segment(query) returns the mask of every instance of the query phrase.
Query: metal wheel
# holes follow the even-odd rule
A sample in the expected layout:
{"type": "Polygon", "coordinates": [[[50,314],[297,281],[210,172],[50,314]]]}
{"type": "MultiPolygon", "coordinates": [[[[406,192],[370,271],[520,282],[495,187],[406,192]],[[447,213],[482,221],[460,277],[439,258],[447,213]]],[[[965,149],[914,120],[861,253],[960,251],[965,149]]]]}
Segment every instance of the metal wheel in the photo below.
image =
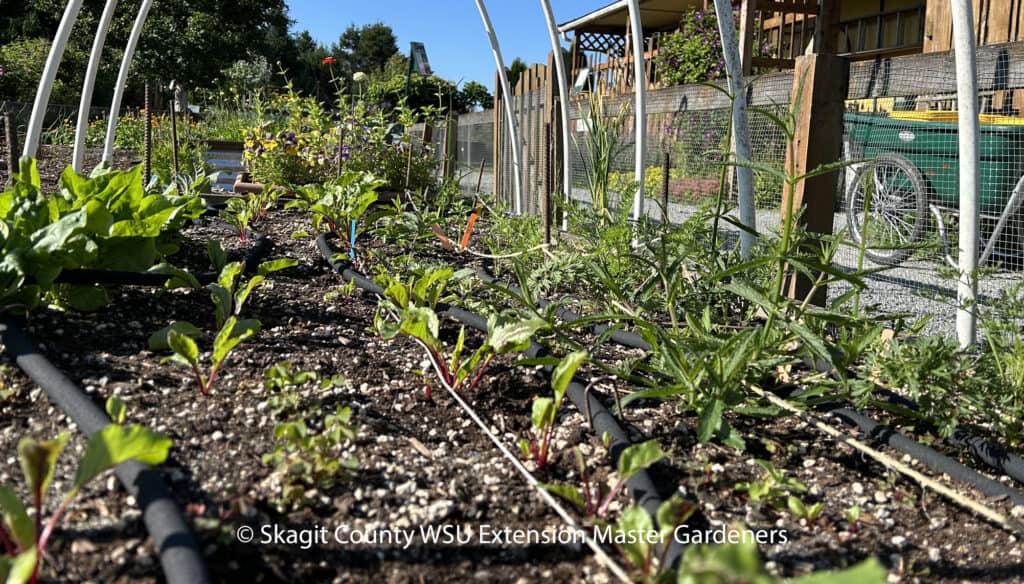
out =
{"type": "Polygon", "coordinates": [[[907,247],[921,239],[925,229],[927,208],[927,195],[924,179],[914,164],[904,157],[896,154],[887,153],[879,156],[875,161],[862,164],[855,174],[847,192],[847,222],[851,237],[858,246],[866,239],[865,255],[875,263],[896,264],[907,258],[913,250],[907,247]],[[865,201],[870,196],[869,212],[865,214],[865,201]]]}

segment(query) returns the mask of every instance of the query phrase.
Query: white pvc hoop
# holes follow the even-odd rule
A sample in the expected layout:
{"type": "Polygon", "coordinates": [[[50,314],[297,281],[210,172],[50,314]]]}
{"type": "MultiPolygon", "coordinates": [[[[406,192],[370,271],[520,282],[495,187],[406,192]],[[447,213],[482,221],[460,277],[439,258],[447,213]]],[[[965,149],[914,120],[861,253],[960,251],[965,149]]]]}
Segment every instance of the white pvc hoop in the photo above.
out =
{"type": "Polygon", "coordinates": [[[635,105],[634,109],[635,123],[635,180],[638,186],[634,197],[632,218],[637,222],[644,214],[644,185],[646,166],[646,75],[644,57],[644,50],[641,19],[638,0],[628,0],[634,58],[635,105]]]}
{"type": "MultiPolygon", "coordinates": [[[[752,160],[752,153],[741,62],[731,4],[730,0],[714,0],[716,14],[727,72],[730,93],[732,97],[732,134],[735,153],[738,159],[746,161],[752,160]]],[[[753,170],[747,166],[736,166],[736,178],[738,193],[738,210],[740,223],[753,231],[741,230],[740,237],[742,259],[750,259],[756,240],[756,215],[753,192],[753,170]]]]}
{"type": "Polygon", "coordinates": [[[84,156],[85,145],[89,121],[89,114],[97,75],[107,34],[119,0],[107,0],[96,34],[92,47],[83,85],[76,128],[72,159],[72,167],[74,171],[81,174],[84,156]]]}
{"type": "Polygon", "coordinates": [[[978,197],[979,123],[978,110],[977,71],[972,5],[971,0],[951,0],[954,51],[957,83],[959,162],[959,211],[960,215],[959,238],[959,274],[958,283],[957,334],[960,345],[966,347],[975,343],[977,314],[976,307],[977,281],[975,275],[978,257],[978,232],[979,220],[978,197]]]}
{"type": "Polygon", "coordinates": [[[506,114],[511,142],[513,161],[513,181],[515,192],[515,213],[520,216],[523,211],[523,197],[521,181],[520,151],[521,147],[516,117],[512,108],[513,96],[496,34],[494,30],[483,0],[475,0],[477,7],[482,19],[485,30],[488,35],[499,78],[506,114]]]}
{"type": "Polygon", "coordinates": [[[43,123],[54,83],[67,43],[84,0],[70,0],[67,4],[45,64],[44,68],[36,94],[23,148],[23,156],[36,157],[40,141],[43,123]]]}
{"type": "Polygon", "coordinates": [[[566,202],[570,201],[572,186],[572,174],[570,153],[569,112],[568,102],[569,98],[568,82],[561,45],[558,39],[558,31],[549,0],[540,0],[544,11],[555,63],[560,100],[561,123],[562,131],[563,173],[563,192],[566,202]]]}
{"type": "Polygon", "coordinates": [[[126,85],[131,62],[133,58],[144,25],[153,2],[153,0],[143,0],[128,40],[122,60],[113,96],[105,139],[103,156],[102,160],[109,163],[113,160],[114,141],[119,120],[119,113],[126,85]]]}

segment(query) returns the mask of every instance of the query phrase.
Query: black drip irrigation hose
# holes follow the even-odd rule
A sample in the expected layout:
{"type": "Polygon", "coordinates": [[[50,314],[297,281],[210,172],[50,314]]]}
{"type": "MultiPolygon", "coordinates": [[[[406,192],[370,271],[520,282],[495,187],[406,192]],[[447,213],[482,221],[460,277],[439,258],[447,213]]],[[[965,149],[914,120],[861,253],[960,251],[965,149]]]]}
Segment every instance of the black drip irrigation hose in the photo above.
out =
{"type": "MultiPolygon", "coordinates": [[[[974,435],[960,428],[955,428],[946,440],[952,445],[968,451],[975,457],[992,468],[1000,471],[1019,482],[1024,484],[1024,458],[1008,451],[1004,448],[985,439],[974,435]]],[[[889,390],[884,389],[878,392],[890,403],[919,412],[921,407],[914,401],[889,390]]]]}
{"type": "Polygon", "coordinates": [[[898,432],[892,428],[849,408],[848,407],[828,408],[828,413],[837,417],[849,425],[855,426],[871,439],[912,457],[933,471],[947,475],[954,480],[973,487],[986,497],[1003,499],[1007,499],[1014,505],[1024,505],[1024,494],[1016,489],[987,477],[955,460],[898,432]]]}
{"type": "MultiPolygon", "coordinates": [[[[115,468],[115,474],[130,494],[135,497],[143,514],[143,520],[158,552],[166,581],[172,584],[202,584],[210,581],[201,552],[196,541],[164,481],[159,469],[135,461],[128,461],[115,468]]],[[[91,435],[111,423],[108,417],[73,383],[38,351],[17,323],[10,319],[0,322],[0,336],[6,351],[17,364],[80,429],[85,435],[91,435]]]]}
{"type": "MultiPolygon", "coordinates": [[[[165,274],[142,272],[121,271],[90,269],[66,269],[61,271],[55,281],[56,283],[82,285],[126,285],[156,287],[161,287],[172,277],[165,274]]],[[[255,272],[262,261],[269,254],[273,247],[273,242],[266,236],[258,233],[250,235],[254,242],[247,251],[244,259],[245,273],[250,274],[255,272]]],[[[202,286],[216,281],[219,275],[215,272],[206,272],[193,275],[202,286]]]]}
{"type": "MultiPolygon", "coordinates": [[[[894,449],[909,455],[934,471],[946,474],[955,480],[972,486],[987,497],[1007,498],[1015,505],[1024,505],[1024,493],[992,479],[933,449],[903,435],[889,427],[850,408],[829,408],[829,413],[838,417],[848,424],[857,426],[864,433],[894,449]]],[[[968,450],[986,464],[1024,483],[1024,460],[1000,447],[957,428],[948,440],[951,444],[968,450]]],[[[617,331],[608,337],[615,342],[629,347],[650,350],[651,346],[638,335],[625,331],[617,331]]],[[[517,287],[505,284],[479,269],[475,275],[486,283],[505,287],[517,294],[522,295],[522,291],[517,287]]],[[[580,319],[580,315],[564,309],[558,312],[559,317],[568,322],[580,319]]],[[[889,399],[899,398],[900,404],[918,410],[917,403],[890,392],[889,399]]],[[[538,304],[543,307],[550,303],[546,299],[537,299],[538,304]]],[[[601,325],[605,331],[610,327],[601,325]]]]}
{"type": "MultiPolygon", "coordinates": [[[[981,437],[972,434],[960,428],[955,428],[945,441],[953,446],[967,451],[976,458],[994,470],[1001,472],[1020,483],[1024,484],[1024,458],[1008,451],[1001,446],[981,437]]],[[[887,389],[881,389],[877,393],[893,404],[920,413],[920,406],[913,400],[887,389]]],[[[815,370],[826,374],[831,368],[823,363],[815,364],[815,370]]],[[[921,421],[926,427],[934,431],[934,425],[926,420],[921,421]]],[[[862,417],[876,424],[879,422],[858,413],[862,417]]],[[[955,464],[961,464],[950,458],[948,463],[955,464]]],[[[810,365],[810,361],[805,359],[805,364],[810,365]]],[[[936,456],[945,456],[936,452],[936,456]]],[[[982,479],[987,478],[979,474],[982,479]]],[[[1020,491],[1014,490],[1017,495],[1020,491]]],[[[856,413],[853,409],[848,411],[856,413]]]]}
{"type": "MultiPolygon", "coordinates": [[[[568,385],[566,394],[581,414],[589,417],[589,423],[598,436],[608,436],[610,440],[609,452],[613,465],[617,465],[622,452],[632,444],[627,433],[603,403],[583,385],[573,380],[568,385]]],[[[336,236],[332,234],[323,234],[317,238],[316,244],[324,260],[347,282],[354,282],[357,287],[382,296],[385,292],[380,286],[352,269],[340,251],[329,242],[336,236]]],[[[641,471],[632,476],[626,483],[626,487],[637,505],[644,508],[653,519],[664,500],[650,475],[647,471],[641,471]]],[[[435,311],[440,315],[447,316],[481,332],[487,333],[487,320],[481,316],[463,309],[439,303],[435,311]]],[[[673,536],[664,555],[665,565],[673,565],[678,559],[682,551],[682,544],[673,536]]],[[[551,355],[544,346],[532,341],[526,352],[527,357],[534,358],[551,355]]],[[[549,366],[544,369],[549,372],[554,368],[549,366]]]]}

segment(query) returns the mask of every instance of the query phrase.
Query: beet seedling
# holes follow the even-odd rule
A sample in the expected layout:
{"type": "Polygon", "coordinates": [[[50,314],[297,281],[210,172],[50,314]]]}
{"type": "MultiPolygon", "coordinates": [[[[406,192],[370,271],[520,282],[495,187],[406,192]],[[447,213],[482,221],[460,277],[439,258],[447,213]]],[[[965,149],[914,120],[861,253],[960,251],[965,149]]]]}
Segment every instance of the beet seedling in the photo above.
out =
{"type": "Polygon", "coordinates": [[[521,439],[519,445],[522,455],[526,458],[535,460],[538,468],[542,468],[547,464],[550,452],[550,446],[554,433],[557,413],[564,398],[567,388],[579,366],[586,362],[589,357],[588,351],[576,351],[563,358],[555,368],[552,374],[551,386],[553,393],[553,397],[538,397],[533,401],[531,420],[534,431],[534,436],[531,440],[521,439]]]}
{"type": "Polygon", "coordinates": [[[625,510],[616,524],[603,526],[609,533],[609,538],[626,558],[633,570],[641,576],[637,581],[646,582],[676,582],[670,571],[671,566],[664,559],[677,527],[686,523],[696,510],[697,506],[675,495],[660,505],[656,513],[657,530],[649,513],[642,507],[632,505],[625,510]],[[656,554],[659,545],[662,553],[656,554]]]}
{"type": "Polygon", "coordinates": [[[177,321],[153,334],[148,341],[151,351],[170,350],[174,353],[169,359],[189,367],[203,395],[207,395],[211,392],[221,368],[229,355],[242,342],[258,333],[260,329],[260,321],[256,319],[238,319],[241,309],[253,291],[265,283],[267,274],[296,265],[296,260],[280,259],[263,263],[259,266],[257,275],[253,277],[242,287],[237,287],[239,277],[244,269],[242,262],[234,262],[223,266],[217,282],[208,285],[215,308],[215,319],[219,331],[214,338],[208,371],[204,373],[199,361],[200,356],[196,339],[202,335],[202,331],[188,321],[177,321]]]}
{"type": "MultiPolygon", "coordinates": [[[[385,339],[392,339],[400,335],[407,335],[423,348],[441,384],[453,392],[475,389],[486,373],[493,358],[498,354],[520,352],[528,349],[532,335],[550,325],[541,319],[520,319],[491,316],[488,320],[488,340],[466,358],[463,354],[465,347],[465,327],[461,330],[449,357],[445,356],[444,345],[439,338],[440,322],[434,308],[440,301],[449,282],[454,278],[468,272],[464,271],[457,274],[446,268],[432,270],[403,282],[387,276],[383,278],[385,293],[378,306],[374,321],[377,332],[385,339]]],[[[426,397],[430,399],[432,392],[430,384],[426,382],[426,397]]]]}
{"type": "Polygon", "coordinates": [[[128,460],[134,460],[153,465],[163,463],[172,445],[170,438],[140,426],[111,424],[90,436],[70,489],[65,493],[47,521],[43,523],[48,489],[52,481],[57,460],[71,437],[66,431],[53,440],[41,441],[26,437],[18,443],[18,456],[35,513],[35,520],[31,519],[24,505],[13,489],[5,485],[0,487],[0,537],[4,553],[0,555],[0,578],[10,584],[34,583],[38,581],[40,567],[46,546],[61,518],[84,486],[108,470],[128,460]]]}
{"type": "Polygon", "coordinates": [[[611,504],[622,491],[629,479],[663,459],[665,455],[656,440],[650,440],[645,442],[631,445],[623,450],[618,462],[617,479],[610,490],[602,484],[592,486],[583,455],[577,447],[576,454],[582,484],[580,489],[565,485],[544,485],[545,489],[573,504],[589,517],[604,518],[607,514],[611,504]]]}

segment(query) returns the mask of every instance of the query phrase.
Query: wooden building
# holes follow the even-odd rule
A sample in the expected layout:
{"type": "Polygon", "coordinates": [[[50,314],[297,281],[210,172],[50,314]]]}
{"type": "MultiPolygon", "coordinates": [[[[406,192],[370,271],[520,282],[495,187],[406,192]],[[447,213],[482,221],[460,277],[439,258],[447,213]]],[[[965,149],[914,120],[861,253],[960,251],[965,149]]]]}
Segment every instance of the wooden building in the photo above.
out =
{"type": "MultiPolygon", "coordinates": [[[[854,61],[951,50],[952,33],[949,1],[939,0],[743,0],[740,12],[740,27],[745,70],[761,72],[791,68],[795,57],[806,52],[813,42],[820,43],[816,51],[842,55],[854,61]],[[754,46],[764,47],[767,54],[753,55],[754,46]]],[[[558,28],[572,43],[572,78],[579,81],[584,70],[589,77],[586,88],[599,88],[608,94],[632,90],[632,51],[627,0],[618,1],[562,24],[558,28]]],[[[648,83],[652,87],[663,86],[653,58],[659,53],[659,37],[677,29],[680,19],[691,10],[714,10],[711,0],[640,0],[648,83]]],[[[974,5],[976,36],[979,45],[1024,41],[1022,0],[977,0],[974,5]]]]}

